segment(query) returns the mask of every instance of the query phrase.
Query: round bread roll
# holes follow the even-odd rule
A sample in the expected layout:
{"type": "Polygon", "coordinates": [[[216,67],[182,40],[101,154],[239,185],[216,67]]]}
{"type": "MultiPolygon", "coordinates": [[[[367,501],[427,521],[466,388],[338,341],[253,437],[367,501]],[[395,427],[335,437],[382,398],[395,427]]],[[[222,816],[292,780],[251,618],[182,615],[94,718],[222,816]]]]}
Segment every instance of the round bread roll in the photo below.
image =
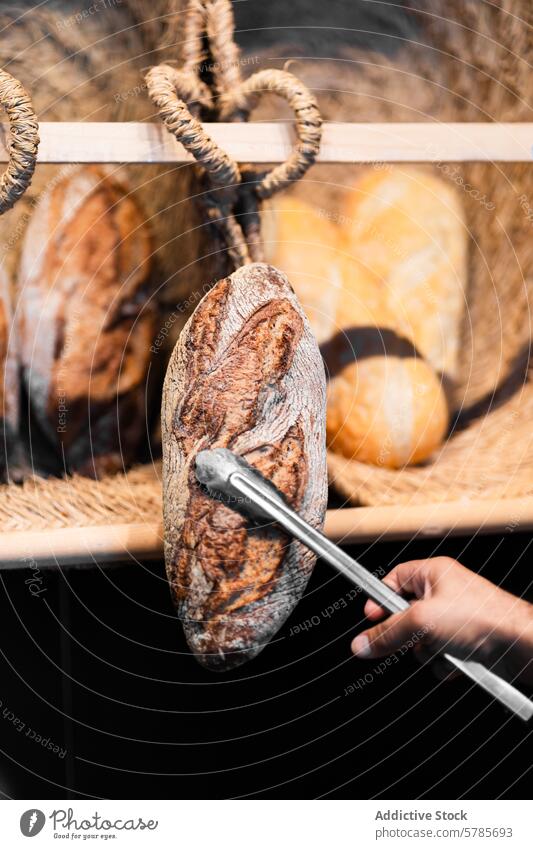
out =
{"type": "Polygon", "coordinates": [[[327,436],[330,449],[348,458],[392,468],[422,461],[432,454],[443,441],[448,427],[448,407],[441,382],[430,365],[422,358],[408,339],[397,332],[394,316],[381,293],[379,283],[369,271],[355,261],[344,262],[342,298],[337,311],[338,332],[325,344],[321,346],[328,376],[327,436]]]}
{"type": "Polygon", "coordinates": [[[410,339],[399,332],[395,315],[389,305],[381,282],[369,269],[350,257],[345,250],[346,235],[322,213],[303,201],[287,196],[275,201],[264,215],[265,252],[267,260],[287,274],[319,340],[328,378],[327,435],[330,449],[348,458],[392,468],[423,461],[438,448],[446,434],[448,423],[447,403],[441,382],[430,365],[422,358],[410,339]]]}

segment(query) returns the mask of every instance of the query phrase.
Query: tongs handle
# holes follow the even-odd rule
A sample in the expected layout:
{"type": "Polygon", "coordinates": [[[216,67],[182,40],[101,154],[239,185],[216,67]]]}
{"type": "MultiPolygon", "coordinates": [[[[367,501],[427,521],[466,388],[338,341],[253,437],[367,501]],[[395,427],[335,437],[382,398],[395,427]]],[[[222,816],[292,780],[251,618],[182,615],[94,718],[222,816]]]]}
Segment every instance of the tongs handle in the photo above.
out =
{"type": "MultiPolygon", "coordinates": [[[[370,598],[391,613],[401,612],[409,607],[409,602],[402,597],[326,537],[310,525],[288,506],[280,494],[269,484],[264,483],[255,475],[249,475],[240,469],[231,474],[228,482],[233,492],[250,501],[266,516],[279,524],[291,535],[299,540],[353,583],[360,587],[370,598]]],[[[461,660],[445,652],[443,657],[451,664],[524,721],[528,721],[533,715],[533,702],[512,685],[481,664],[470,660],[461,660]]]]}

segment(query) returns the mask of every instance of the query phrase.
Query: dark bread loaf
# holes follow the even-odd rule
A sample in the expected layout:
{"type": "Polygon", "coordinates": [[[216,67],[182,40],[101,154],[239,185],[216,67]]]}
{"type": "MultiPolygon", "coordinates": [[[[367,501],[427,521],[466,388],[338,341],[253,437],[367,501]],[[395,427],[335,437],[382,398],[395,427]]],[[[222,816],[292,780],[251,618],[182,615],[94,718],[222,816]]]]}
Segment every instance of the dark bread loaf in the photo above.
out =
{"type": "Polygon", "coordinates": [[[83,167],[56,183],[42,199],[33,213],[24,239],[19,277],[20,357],[33,415],[69,470],[91,475],[118,470],[135,458],[146,431],[145,388],[151,348],[156,329],[156,315],[150,299],[151,241],[142,212],[123,187],[98,167],[83,167]]]}
{"type": "Polygon", "coordinates": [[[191,649],[205,666],[224,671],[256,656],[282,625],[302,595],[315,562],[313,554],[272,525],[252,529],[241,515],[203,492],[196,480],[194,461],[198,451],[223,446],[244,457],[276,485],[300,514],[315,527],[322,527],[326,509],[327,485],[325,438],[325,372],[319,350],[308,323],[285,276],[267,264],[245,266],[217,284],[201,301],[173,350],[166,377],[162,403],[163,487],[166,568],[172,592],[191,649]]]}
{"type": "MultiPolygon", "coordinates": [[[[22,83],[30,93],[39,121],[100,122],[154,121],[154,105],[147,93],[144,77],[148,65],[169,61],[181,64],[187,46],[184,42],[184,12],[189,0],[79,0],[3,0],[0,4],[0,29],[6,37],[0,40],[0,64],[22,83]]],[[[161,281],[157,294],[163,313],[164,333],[158,335],[159,360],[168,357],[179,332],[182,316],[187,317],[203,294],[201,287],[206,281],[214,282],[228,271],[221,263],[224,252],[213,247],[213,228],[205,222],[205,211],[201,203],[202,187],[193,166],[172,168],[167,164],[148,163],[113,166],[113,172],[126,177],[149,220],[154,239],[154,255],[161,281]]],[[[3,263],[14,277],[18,263],[22,236],[36,207],[54,184],[73,169],[71,165],[38,164],[30,187],[12,209],[0,218],[0,243],[3,247],[3,263]]]]}
{"type": "Polygon", "coordinates": [[[19,422],[19,384],[17,358],[15,345],[16,335],[13,331],[13,316],[10,280],[4,268],[0,266],[0,426],[0,480],[4,481],[8,478],[18,478],[19,444],[18,436],[19,422]]]}

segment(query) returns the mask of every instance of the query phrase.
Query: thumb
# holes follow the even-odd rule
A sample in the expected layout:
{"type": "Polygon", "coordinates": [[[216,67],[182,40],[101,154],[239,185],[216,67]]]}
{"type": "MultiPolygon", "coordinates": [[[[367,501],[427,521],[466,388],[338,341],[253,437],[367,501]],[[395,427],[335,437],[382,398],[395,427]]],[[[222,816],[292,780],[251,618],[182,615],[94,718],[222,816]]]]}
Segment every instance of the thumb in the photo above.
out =
{"type": "Polygon", "coordinates": [[[354,639],[351,646],[353,653],[359,657],[367,659],[389,655],[397,651],[408,643],[419,629],[420,612],[414,608],[421,605],[415,605],[399,613],[391,615],[388,619],[365,631],[354,639]]]}

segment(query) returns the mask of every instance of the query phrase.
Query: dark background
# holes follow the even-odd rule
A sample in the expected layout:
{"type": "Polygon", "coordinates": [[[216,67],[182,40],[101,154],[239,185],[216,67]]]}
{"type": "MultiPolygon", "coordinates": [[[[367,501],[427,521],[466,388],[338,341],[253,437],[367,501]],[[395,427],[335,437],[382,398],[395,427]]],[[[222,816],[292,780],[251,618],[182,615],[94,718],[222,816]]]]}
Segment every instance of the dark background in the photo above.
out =
{"type": "MultiPolygon", "coordinates": [[[[109,797],[114,798],[221,798],[236,797],[439,798],[528,798],[531,785],[530,730],[466,681],[441,682],[408,655],[352,695],[344,695],[344,689],[377,666],[350,657],[350,638],[362,624],[362,596],[328,617],[321,612],[351,590],[347,582],[319,563],[306,595],[276,639],[255,661],[232,673],[217,675],[204,671],[189,654],[171,605],[162,565],[127,564],[118,568],[43,573],[42,595],[32,598],[25,581],[33,576],[29,570],[1,574],[0,601],[1,642],[0,693],[2,705],[43,736],[69,750],[64,760],[29,739],[0,714],[1,781],[3,792],[17,798],[109,797]],[[291,628],[318,615],[321,623],[291,636],[291,628]]],[[[411,558],[446,552],[516,593],[530,593],[530,536],[516,534],[506,538],[391,543],[353,548],[352,553],[373,569],[411,558]]]]}

